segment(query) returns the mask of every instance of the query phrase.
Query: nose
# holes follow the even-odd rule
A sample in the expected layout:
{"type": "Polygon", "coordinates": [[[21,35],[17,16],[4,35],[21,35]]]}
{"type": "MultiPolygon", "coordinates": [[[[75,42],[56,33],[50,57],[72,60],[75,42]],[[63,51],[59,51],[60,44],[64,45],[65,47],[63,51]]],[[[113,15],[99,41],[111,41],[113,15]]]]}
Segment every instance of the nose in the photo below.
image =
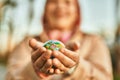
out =
{"type": "Polygon", "coordinates": [[[65,7],[64,3],[60,1],[58,1],[57,4],[57,9],[61,9],[65,7]]]}

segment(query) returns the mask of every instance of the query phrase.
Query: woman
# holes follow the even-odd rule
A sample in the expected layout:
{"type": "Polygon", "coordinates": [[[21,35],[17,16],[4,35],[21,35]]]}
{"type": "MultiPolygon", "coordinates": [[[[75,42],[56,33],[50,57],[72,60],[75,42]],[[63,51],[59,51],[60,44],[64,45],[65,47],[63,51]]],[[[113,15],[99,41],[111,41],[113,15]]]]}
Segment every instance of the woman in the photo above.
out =
{"type": "Polygon", "coordinates": [[[45,13],[44,11],[43,22],[44,30],[39,36],[33,37],[36,39],[33,39],[29,38],[22,42],[15,50],[10,57],[9,62],[7,78],[7,80],[57,80],[112,80],[112,71],[110,57],[108,49],[100,37],[94,35],[90,35],[83,33],[80,31],[78,26],[80,25],[81,19],[79,11],[79,7],[78,2],[77,0],[47,0],[45,7],[45,13]],[[44,42],[48,41],[49,40],[59,40],[63,42],[65,44],[66,48],[62,48],[62,49],[58,51],[53,51],[45,49],[47,48],[42,47],[44,42]],[[54,58],[52,59],[50,58],[53,54],[54,58]]]}

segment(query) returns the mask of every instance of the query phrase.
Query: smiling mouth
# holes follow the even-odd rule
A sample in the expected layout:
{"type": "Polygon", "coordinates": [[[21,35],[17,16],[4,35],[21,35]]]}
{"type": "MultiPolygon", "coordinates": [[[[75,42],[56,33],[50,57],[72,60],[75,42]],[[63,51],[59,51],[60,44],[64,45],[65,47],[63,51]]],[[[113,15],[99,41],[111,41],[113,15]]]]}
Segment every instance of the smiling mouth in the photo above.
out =
{"type": "Polygon", "coordinates": [[[57,13],[56,12],[54,16],[57,18],[61,18],[66,17],[66,13],[58,12],[57,13]]]}

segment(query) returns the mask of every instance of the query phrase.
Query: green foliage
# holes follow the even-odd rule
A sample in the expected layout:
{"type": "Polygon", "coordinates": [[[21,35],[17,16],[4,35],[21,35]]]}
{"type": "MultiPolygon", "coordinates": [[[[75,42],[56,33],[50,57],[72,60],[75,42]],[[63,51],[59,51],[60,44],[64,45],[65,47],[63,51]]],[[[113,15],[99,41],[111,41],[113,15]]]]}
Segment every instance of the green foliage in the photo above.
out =
{"type": "Polygon", "coordinates": [[[120,80],[120,75],[114,75],[114,80],[120,80]]]}

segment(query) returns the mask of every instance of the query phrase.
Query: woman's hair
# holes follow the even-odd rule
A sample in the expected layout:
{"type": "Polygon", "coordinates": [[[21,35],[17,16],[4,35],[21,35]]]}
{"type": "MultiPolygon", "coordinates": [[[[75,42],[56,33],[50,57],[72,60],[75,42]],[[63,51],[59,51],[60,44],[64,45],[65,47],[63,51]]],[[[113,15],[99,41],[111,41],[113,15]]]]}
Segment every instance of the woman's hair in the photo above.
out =
{"type": "MultiPolygon", "coordinates": [[[[75,31],[76,30],[78,29],[81,22],[80,9],[79,3],[78,0],[74,0],[76,1],[76,5],[75,5],[77,9],[77,16],[79,17],[77,17],[73,27],[74,27],[75,31]]],[[[46,7],[48,3],[48,0],[47,0],[45,4],[45,8],[42,21],[44,28],[44,30],[47,26],[45,25],[48,25],[46,18],[46,7]]]]}

